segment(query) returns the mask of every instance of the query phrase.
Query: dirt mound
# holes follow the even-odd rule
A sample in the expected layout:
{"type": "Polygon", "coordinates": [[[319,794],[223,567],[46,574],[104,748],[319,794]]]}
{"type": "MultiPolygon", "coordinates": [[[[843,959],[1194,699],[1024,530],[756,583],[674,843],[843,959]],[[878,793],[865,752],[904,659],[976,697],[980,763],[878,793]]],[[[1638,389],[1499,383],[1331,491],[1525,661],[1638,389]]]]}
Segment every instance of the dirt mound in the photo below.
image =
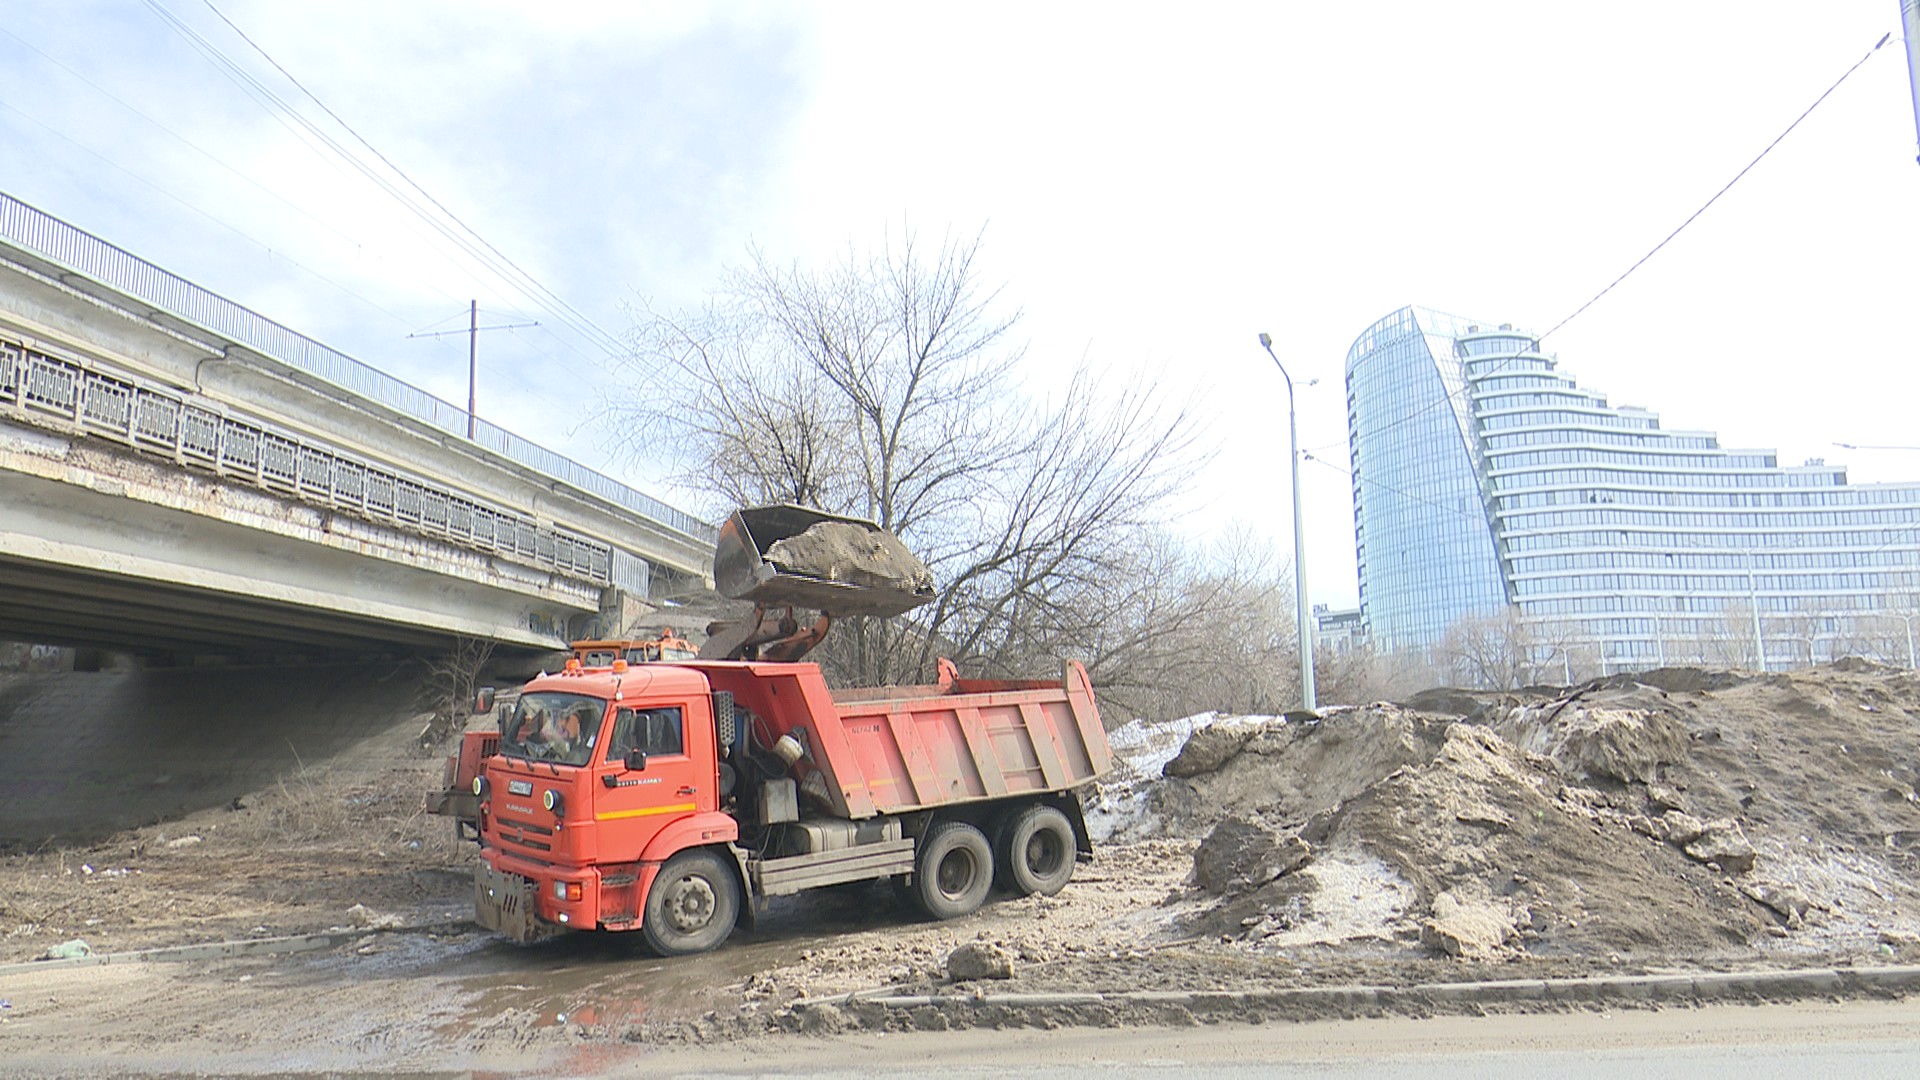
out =
{"type": "Polygon", "coordinates": [[[1612,678],[1567,691],[1429,693],[1414,699],[1434,711],[1377,703],[1306,723],[1240,719],[1225,737],[1196,724],[1194,763],[1219,761],[1210,769],[1181,768],[1135,795],[1165,835],[1229,838],[1231,858],[1198,874],[1226,894],[1187,920],[1189,932],[1228,935],[1260,949],[1367,938],[1461,958],[1582,956],[1701,961],[1788,954],[1834,956],[1920,952],[1920,681],[1910,672],[1851,662],[1802,672],[1757,676],[1679,668],[1612,678]],[[1274,852],[1293,840],[1313,854],[1263,885],[1274,852]]]}
{"type": "Polygon", "coordinates": [[[1431,756],[1448,720],[1383,703],[1300,722],[1271,717],[1221,718],[1199,726],[1185,745],[1205,747],[1192,759],[1183,752],[1166,765],[1167,780],[1148,787],[1142,795],[1145,809],[1167,835],[1197,838],[1229,816],[1249,816],[1296,827],[1354,798],[1393,772],[1431,756]],[[1212,770],[1194,770],[1186,763],[1220,759],[1212,770]],[[1211,734],[1213,726],[1232,732],[1224,738],[1211,734]],[[1223,745],[1240,744],[1236,753],[1222,754],[1223,745]]]}
{"type": "Polygon", "coordinates": [[[828,580],[910,593],[932,590],[933,580],[930,571],[900,540],[884,530],[838,521],[822,521],[795,535],[778,540],[767,549],[764,558],[784,571],[828,580]]]}
{"type": "Polygon", "coordinates": [[[1682,724],[1662,711],[1642,709],[1570,708],[1565,700],[1550,707],[1521,707],[1493,725],[1494,730],[1523,750],[1551,758],[1561,773],[1571,778],[1651,783],[1657,779],[1659,769],[1685,757],[1690,739],[1682,724]]]}

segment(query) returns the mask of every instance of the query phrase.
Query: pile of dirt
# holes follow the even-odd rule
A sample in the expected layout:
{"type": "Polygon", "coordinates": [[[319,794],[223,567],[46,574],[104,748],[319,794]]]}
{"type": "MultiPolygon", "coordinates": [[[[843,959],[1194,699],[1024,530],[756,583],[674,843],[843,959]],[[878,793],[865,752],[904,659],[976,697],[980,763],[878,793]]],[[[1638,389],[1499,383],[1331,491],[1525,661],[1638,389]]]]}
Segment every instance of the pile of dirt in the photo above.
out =
{"type": "Polygon", "coordinates": [[[458,925],[470,919],[473,844],[457,842],[450,820],[424,813],[423,792],[440,782],[441,764],[396,744],[395,760],[378,769],[358,760],[310,767],[229,803],[84,844],[54,846],[0,856],[0,964],[85,952],[116,953],[155,947],[264,938],[342,928],[458,925]]]}
{"type": "Polygon", "coordinates": [[[1920,682],[1910,672],[1849,664],[1764,677],[1679,669],[1606,679],[1574,690],[1423,694],[1419,709],[1376,703],[1301,723],[1271,718],[1203,718],[1157,781],[1132,780],[1133,817],[1109,832],[1201,839],[1189,894],[1205,900],[1183,920],[1187,933],[1226,936],[1257,952],[1367,941],[1412,952],[1470,959],[1604,957],[1615,963],[1720,962],[1787,957],[1920,957],[1920,682]]]}
{"type": "Polygon", "coordinates": [[[896,537],[886,531],[846,522],[822,521],[800,533],[774,542],[763,557],[783,571],[826,580],[914,594],[932,594],[933,580],[930,570],[896,537]]]}

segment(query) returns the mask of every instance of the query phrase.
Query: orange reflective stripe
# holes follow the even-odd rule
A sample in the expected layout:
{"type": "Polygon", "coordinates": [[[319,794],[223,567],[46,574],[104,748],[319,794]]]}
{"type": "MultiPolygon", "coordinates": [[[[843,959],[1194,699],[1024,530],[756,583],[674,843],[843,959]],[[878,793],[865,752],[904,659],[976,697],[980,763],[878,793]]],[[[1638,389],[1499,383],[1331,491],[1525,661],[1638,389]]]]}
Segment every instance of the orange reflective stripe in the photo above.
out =
{"type": "Polygon", "coordinates": [[[691,803],[597,813],[595,819],[601,821],[657,815],[659,814],[694,810],[697,806],[691,803]]]}

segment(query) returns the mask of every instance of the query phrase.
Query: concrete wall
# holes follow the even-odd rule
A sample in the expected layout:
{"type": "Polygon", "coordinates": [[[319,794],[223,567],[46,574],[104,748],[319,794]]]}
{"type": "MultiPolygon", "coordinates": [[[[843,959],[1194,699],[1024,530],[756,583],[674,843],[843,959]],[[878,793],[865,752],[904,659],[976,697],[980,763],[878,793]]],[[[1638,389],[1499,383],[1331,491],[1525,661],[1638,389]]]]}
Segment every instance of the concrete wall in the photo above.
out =
{"type": "Polygon", "coordinates": [[[34,674],[0,673],[0,847],[87,842],[114,832],[221,805],[305,768],[319,768],[341,757],[419,759],[408,743],[418,729],[423,668],[416,664],[388,663],[289,668],[34,674]]]}

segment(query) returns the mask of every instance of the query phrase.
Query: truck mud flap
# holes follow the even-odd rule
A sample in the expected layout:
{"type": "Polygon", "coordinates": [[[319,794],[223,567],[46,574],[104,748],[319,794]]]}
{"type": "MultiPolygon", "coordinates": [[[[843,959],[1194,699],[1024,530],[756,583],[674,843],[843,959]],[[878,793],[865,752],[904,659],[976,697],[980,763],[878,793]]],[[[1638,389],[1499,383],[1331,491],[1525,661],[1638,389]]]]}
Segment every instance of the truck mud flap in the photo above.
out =
{"type": "Polygon", "coordinates": [[[499,871],[483,863],[476,867],[474,881],[475,921],[482,927],[501,934],[518,943],[525,943],[556,935],[561,929],[538,918],[534,882],[518,875],[499,871]]]}

